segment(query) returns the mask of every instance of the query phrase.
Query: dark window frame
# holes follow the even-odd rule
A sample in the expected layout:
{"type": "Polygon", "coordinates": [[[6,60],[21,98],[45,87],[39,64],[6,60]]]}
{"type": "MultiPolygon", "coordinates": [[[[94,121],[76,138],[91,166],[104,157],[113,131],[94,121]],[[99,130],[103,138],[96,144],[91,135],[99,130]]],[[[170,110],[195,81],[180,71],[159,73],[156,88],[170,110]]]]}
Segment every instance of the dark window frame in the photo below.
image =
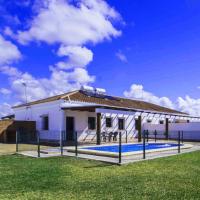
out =
{"type": "Polygon", "coordinates": [[[91,130],[96,130],[96,117],[88,117],[88,129],[91,130]]]}
{"type": "Polygon", "coordinates": [[[112,121],[112,117],[106,117],[106,128],[112,128],[112,124],[113,126],[112,121]],[[109,120],[111,121],[108,121],[109,120]]]}
{"type": "Polygon", "coordinates": [[[43,116],[42,117],[42,130],[44,131],[48,131],[49,129],[49,116],[47,115],[43,116]]]}
{"type": "Polygon", "coordinates": [[[147,123],[152,123],[152,120],[151,119],[147,119],[147,123]]]}
{"type": "Polygon", "coordinates": [[[164,124],[164,120],[159,120],[159,124],[164,124]]]}
{"type": "Polygon", "coordinates": [[[123,118],[118,118],[118,130],[125,130],[125,119],[123,118]],[[121,125],[121,121],[120,123],[121,119],[123,123],[122,124],[122,128],[121,125]]]}

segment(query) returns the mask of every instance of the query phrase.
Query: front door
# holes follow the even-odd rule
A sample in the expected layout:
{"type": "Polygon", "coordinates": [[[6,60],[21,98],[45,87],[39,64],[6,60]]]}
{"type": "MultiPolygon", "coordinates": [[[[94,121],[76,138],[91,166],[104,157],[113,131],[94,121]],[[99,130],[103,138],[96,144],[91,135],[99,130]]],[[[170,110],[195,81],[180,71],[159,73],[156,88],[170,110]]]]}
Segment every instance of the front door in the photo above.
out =
{"type": "Polygon", "coordinates": [[[74,117],[66,117],[66,135],[67,141],[73,141],[74,139],[74,117]]]}

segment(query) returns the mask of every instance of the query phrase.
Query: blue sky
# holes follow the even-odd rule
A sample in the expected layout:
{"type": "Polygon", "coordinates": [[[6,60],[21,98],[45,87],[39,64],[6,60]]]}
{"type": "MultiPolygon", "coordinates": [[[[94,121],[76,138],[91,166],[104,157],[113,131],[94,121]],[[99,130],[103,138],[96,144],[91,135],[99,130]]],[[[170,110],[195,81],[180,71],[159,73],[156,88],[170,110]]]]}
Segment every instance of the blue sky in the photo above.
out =
{"type": "MultiPolygon", "coordinates": [[[[17,48],[21,55],[12,55],[8,51],[8,56],[0,63],[4,68],[0,70],[0,103],[1,115],[9,111],[8,106],[25,100],[23,87],[19,85],[19,80],[27,82],[29,100],[33,100],[76,88],[83,84],[106,88],[109,94],[137,98],[188,112],[195,115],[200,115],[200,80],[200,59],[199,55],[200,49],[200,2],[196,0],[169,0],[163,1],[155,0],[151,1],[135,0],[108,0],[107,2],[95,0],[93,6],[90,0],[75,1],[55,0],[48,0],[44,1],[36,0],[12,1],[0,0],[0,33],[4,41],[9,42],[17,48]],[[55,18],[63,17],[61,12],[66,12],[74,6],[74,11],[81,16],[80,5],[84,5],[94,18],[76,22],[75,15],[63,19],[62,26],[72,27],[82,35],[76,34],[68,40],[67,31],[65,36],[61,28],[57,33],[49,34],[47,29],[51,26],[50,19],[46,30],[31,31],[35,24],[43,28],[46,21],[38,17],[44,10],[57,9],[56,4],[62,4],[66,6],[66,10],[60,10],[61,14],[56,15],[55,18]],[[10,75],[9,71],[11,67],[18,71],[18,76],[10,75]],[[53,81],[54,85],[49,88],[39,88],[41,84],[52,84],[53,81]],[[90,31],[91,38],[84,37],[85,31],[90,31]],[[58,62],[65,62],[68,66],[58,67],[58,62]],[[58,82],[61,77],[65,77],[68,83],[58,82]],[[57,85],[62,83],[63,87],[53,88],[57,79],[57,85]],[[88,22],[94,30],[88,30],[88,22]],[[50,65],[57,72],[49,70],[50,65]],[[83,60],[78,59],[84,54],[83,60]],[[97,26],[93,24],[96,19],[97,26]],[[55,80],[50,78],[53,74],[55,80]],[[45,6],[40,2],[46,2],[45,6]],[[45,37],[40,35],[45,33],[45,37]],[[63,71],[62,76],[59,71],[63,71]],[[48,91],[44,95],[43,91],[48,91]]],[[[59,20],[51,23],[56,27],[59,20]]]]}

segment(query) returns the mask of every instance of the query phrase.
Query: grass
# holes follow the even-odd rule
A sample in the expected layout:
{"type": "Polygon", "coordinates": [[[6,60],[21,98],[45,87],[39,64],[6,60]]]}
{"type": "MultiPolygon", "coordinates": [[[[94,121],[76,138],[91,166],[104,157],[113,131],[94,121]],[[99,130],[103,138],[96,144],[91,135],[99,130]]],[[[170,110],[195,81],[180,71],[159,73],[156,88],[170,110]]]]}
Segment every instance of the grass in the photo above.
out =
{"type": "Polygon", "coordinates": [[[0,199],[56,199],[71,200],[75,199],[96,200],[118,200],[128,199],[132,200],[143,199],[174,199],[200,199],[200,151],[191,153],[148,161],[140,162],[122,166],[111,165],[95,161],[91,161],[73,158],[63,157],[41,159],[29,158],[17,155],[0,156],[0,199]]]}

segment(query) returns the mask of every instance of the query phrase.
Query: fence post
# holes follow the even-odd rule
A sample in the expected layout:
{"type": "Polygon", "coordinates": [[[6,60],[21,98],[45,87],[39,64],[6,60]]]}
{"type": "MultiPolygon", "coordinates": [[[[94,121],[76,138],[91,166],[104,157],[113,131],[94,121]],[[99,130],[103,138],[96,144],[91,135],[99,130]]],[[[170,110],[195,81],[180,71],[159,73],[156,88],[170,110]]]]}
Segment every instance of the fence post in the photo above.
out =
{"type": "Polygon", "coordinates": [[[178,153],[180,153],[180,131],[178,131],[178,153]]]}
{"type": "Polygon", "coordinates": [[[128,143],[128,141],[127,130],[126,131],[126,143],[128,143]]]}
{"type": "Polygon", "coordinates": [[[18,148],[18,144],[19,140],[18,142],[19,135],[18,137],[19,131],[17,129],[16,134],[16,152],[17,154],[19,149],[18,148]]]}
{"type": "Polygon", "coordinates": [[[169,138],[169,118],[166,118],[165,129],[165,135],[167,141],[169,138]]]}
{"type": "Polygon", "coordinates": [[[121,149],[122,151],[121,146],[121,132],[119,132],[119,164],[121,164],[121,149]]]}
{"type": "Polygon", "coordinates": [[[38,151],[37,149],[38,153],[38,157],[40,157],[40,135],[38,130],[37,133],[37,139],[38,151]]]}
{"type": "Polygon", "coordinates": [[[147,129],[146,133],[147,137],[147,143],[149,140],[149,131],[147,129]]]}
{"type": "Polygon", "coordinates": [[[138,119],[136,125],[137,125],[138,135],[138,142],[141,142],[142,134],[142,119],[141,114],[139,117],[138,115],[138,119]]]}
{"type": "Polygon", "coordinates": [[[156,129],[154,133],[155,135],[155,143],[157,139],[157,132],[156,129]]]}
{"type": "Polygon", "coordinates": [[[143,134],[143,159],[147,158],[146,157],[145,147],[145,143],[146,137],[145,139],[146,131],[144,129],[143,134]]]}
{"type": "Polygon", "coordinates": [[[78,142],[77,131],[75,131],[75,155],[78,156],[78,142]]]}
{"type": "Polygon", "coordinates": [[[61,156],[63,156],[63,131],[61,129],[60,134],[60,146],[61,156]]]}
{"type": "Polygon", "coordinates": [[[183,130],[182,132],[181,138],[182,142],[182,144],[184,143],[183,139],[184,140],[183,134],[183,130]]]}

